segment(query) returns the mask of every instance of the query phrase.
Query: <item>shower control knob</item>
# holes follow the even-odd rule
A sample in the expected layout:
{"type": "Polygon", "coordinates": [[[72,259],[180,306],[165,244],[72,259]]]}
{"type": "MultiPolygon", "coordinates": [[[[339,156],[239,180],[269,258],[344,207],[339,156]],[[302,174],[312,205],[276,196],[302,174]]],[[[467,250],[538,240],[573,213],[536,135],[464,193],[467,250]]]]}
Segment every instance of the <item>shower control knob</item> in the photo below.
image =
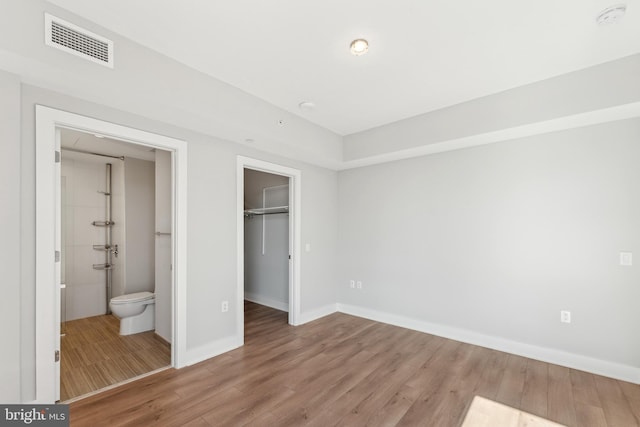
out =
{"type": "Polygon", "coordinates": [[[118,256],[118,246],[117,244],[112,247],[115,249],[111,249],[112,254],[117,258],[118,256]]]}

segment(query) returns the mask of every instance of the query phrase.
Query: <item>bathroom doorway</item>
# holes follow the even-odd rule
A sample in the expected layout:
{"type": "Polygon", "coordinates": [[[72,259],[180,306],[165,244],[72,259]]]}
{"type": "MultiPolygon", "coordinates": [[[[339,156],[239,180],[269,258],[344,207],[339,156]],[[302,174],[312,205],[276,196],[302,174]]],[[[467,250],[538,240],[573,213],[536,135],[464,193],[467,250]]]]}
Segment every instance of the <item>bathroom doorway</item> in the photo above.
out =
{"type": "Polygon", "coordinates": [[[171,152],[141,146],[72,129],[60,129],[61,158],[60,179],[61,201],[61,291],[60,401],[66,401],[171,365],[171,204],[171,152]]]}
{"type": "MultiPolygon", "coordinates": [[[[121,144],[117,151],[129,148],[164,154],[169,166],[167,166],[170,197],[165,197],[168,209],[167,229],[152,229],[156,255],[163,252],[170,253],[169,262],[165,267],[169,272],[169,299],[168,334],[171,345],[169,365],[178,368],[185,366],[186,346],[186,188],[187,172],[186,143],[176,139],[38,105],[36,109],[36,244],[36,403],[50,403],[60,400],[61,332],[66,332],[69,342],[73,341],[70,322],[62,329],[62,261],[62,190],[61,161],[62,153],[61,134],[69,130],[91,135],[99,140],[100,150],[89,150],[102,154],[121,156],[113,153],[104,152],[106,138],[121,144]],[[170,237],[161,246],[162,238],[170,237]]],[[[103,240],[92,244],[88,256],[89,263],[85,263],[82,268],[109,267],[108,258],[103,258],[108,248],[115,251],[117,232],[110,243],[103,240]],[[94,249],[94,244],[103,248],[94,249]]],[[[104,371],[97,376],[117,377],[128,369],[125,364],[115,361],[118,347],[128,347],[114,342],[109,345],[91,347],[94,353],[105,350],[110,355],[101,362],[118,373],[104,371]]],[[[107,222],[106,216],[91,219],[94,237],[102,236],[107,222]]],[[[86,289],[74,288],[74,303],[98,288],[86,285],[86,289]]],[[[106,278],[100,292],[104,295],[100,302],[91,303],[107,311],[106,278]]],[[[78,327],[86,335],[101,335],[95,327],[78,327]]],[[[95,191],[94,196],[105,198],[109,191],[103,186],[95,191]]],[[[95,168],[105,180],[106,170],[101,166],[95,168]]],[[[119,285],[112,280],[111,284],[123,291],[126,284],[119,285]]],[[[117,250],[120,258],[127,249],[119,246],[117,250]]],[[[116,162],[121,160],[110,158],[112,171],[116,162]]],[[[87,308],[74,307],[76,315],[87,308]]],[[[136,344],[128,343],[130,349],[141,348],[136,344]]],[[[111,251],[112,263],[116,263],[115,253],[111,251]]],[[[67,304],[72,301],[65,296],[67,304]]],[[[70,206],[66,199],[63,204],[70,206]]]]}

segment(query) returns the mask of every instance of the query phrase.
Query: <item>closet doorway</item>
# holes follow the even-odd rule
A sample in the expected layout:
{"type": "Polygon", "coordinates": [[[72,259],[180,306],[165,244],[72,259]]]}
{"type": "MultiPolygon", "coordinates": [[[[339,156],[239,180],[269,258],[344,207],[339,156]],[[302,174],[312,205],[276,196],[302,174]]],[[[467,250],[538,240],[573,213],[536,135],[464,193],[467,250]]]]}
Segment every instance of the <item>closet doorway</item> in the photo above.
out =
{"type": "Polygon", "coordinates": [[[286,312],[289,312],[289,267],[289,177],[245,168],[244,173],[244,300],[286,312]]]}
{"type": "Polygon", "coordinates": [[[246,301],[288,312],[288,323],[292,325],[298,324],[300,295],[299,289],[300,207],[300,195],[301,175],[299,170],[244,157],[238,157],[238,301],[238,313],[239,335],[243,342],[244,334],[244,309],[246,301]]]}

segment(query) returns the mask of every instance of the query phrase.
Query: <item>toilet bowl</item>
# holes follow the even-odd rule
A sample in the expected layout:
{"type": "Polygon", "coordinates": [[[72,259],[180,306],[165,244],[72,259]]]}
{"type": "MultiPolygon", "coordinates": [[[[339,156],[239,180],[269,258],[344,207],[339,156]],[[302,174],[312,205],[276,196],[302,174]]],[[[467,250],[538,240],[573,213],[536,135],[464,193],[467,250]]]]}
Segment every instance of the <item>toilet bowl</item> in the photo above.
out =
{"type": "Polygon", "coordinates": [[[155,329],[155,297],[154,293],[148,292],[139,292],[137,293],[127,294],[112,298],[110,301],[110,308],[113,314],[120,319],[120,335],[128,335],[147,331],[155,329]]]}

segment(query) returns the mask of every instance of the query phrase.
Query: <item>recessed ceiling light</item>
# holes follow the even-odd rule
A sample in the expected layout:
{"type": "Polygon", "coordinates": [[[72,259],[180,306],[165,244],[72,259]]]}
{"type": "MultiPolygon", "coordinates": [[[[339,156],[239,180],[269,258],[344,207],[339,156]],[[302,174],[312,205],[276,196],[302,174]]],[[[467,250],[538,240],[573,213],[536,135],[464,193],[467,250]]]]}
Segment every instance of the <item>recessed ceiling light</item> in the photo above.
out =
{"type": "Polygon", "coordinates": [[[313,102],[309,101],[303,101],[298,105],[299,109],[303,110],[304,111],[311,111],[315,109],[315,105],[313,102]]]}
{"type": "Polygon", "coordinates": [[[351,42],[350,46],[350,50],[353,55],[359,56],[363,55],[368,52],[369,45],[367,40],[363,39],[356,39],[351,42]]]}
{"type": "Polygon", "coordinates": [[[99,139],[105,138],[105,136],[100,134],[95,134],[93,135],[97,138],[101,138],[99,139]]]}
{"type": "Polygon", "coordinates": [[[622,19],[626,12],[626,4],[619,4],[607,8],[602,11],[596,16],[596,21],[600,26],[614,24],[622,19]]]}

